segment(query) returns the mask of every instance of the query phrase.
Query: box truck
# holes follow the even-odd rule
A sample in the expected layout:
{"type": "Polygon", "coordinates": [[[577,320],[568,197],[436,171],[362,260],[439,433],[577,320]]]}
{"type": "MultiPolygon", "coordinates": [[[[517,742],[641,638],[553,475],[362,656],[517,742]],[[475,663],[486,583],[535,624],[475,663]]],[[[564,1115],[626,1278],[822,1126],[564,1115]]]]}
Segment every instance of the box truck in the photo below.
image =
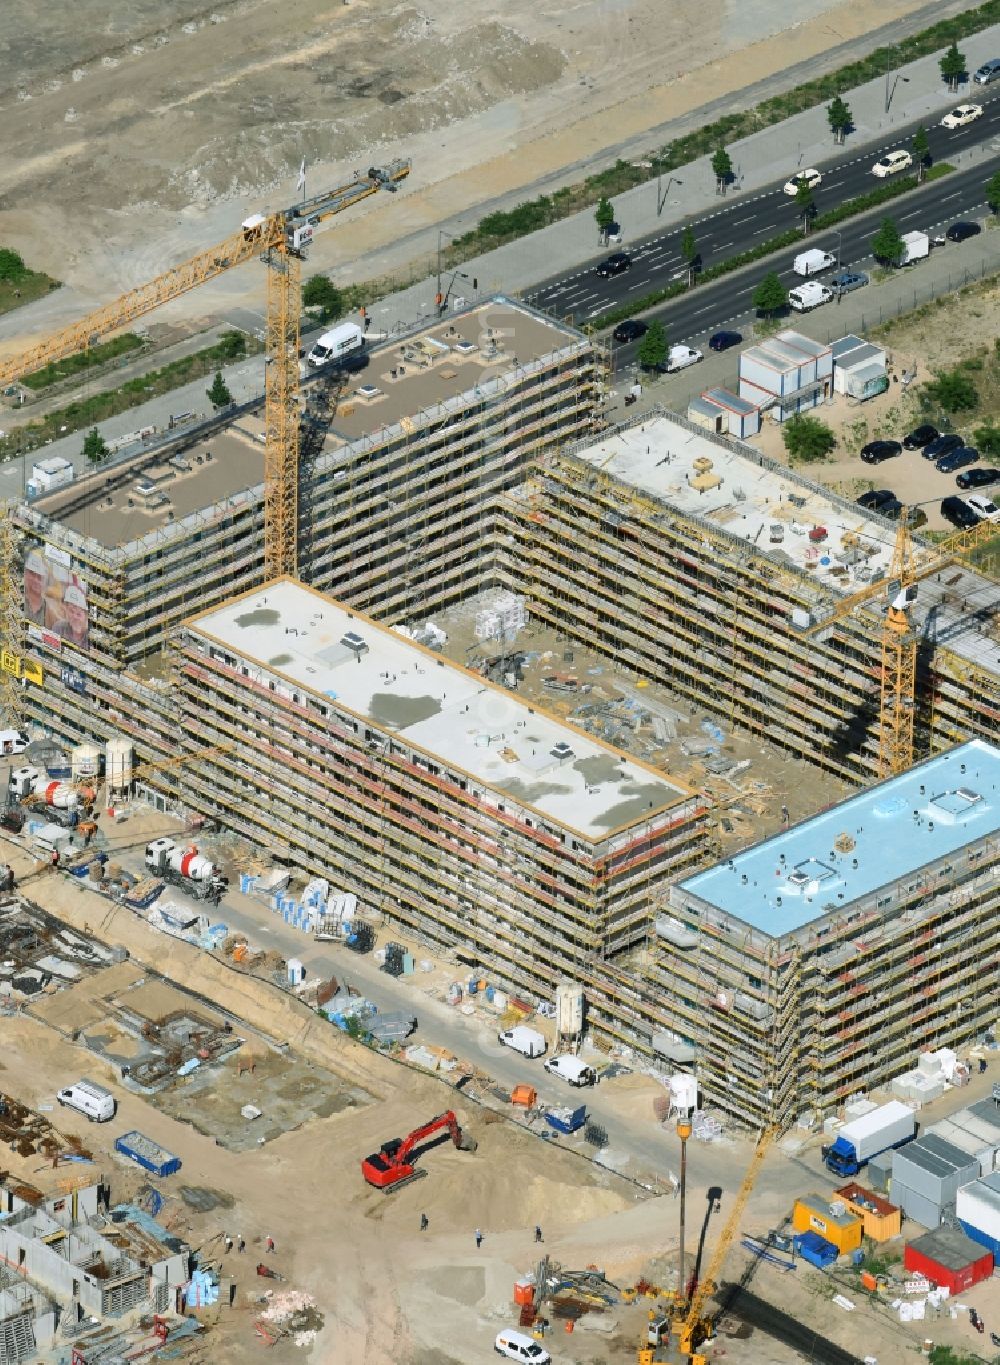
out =
{"type": "Polygon", "coordinates": [[[840,1128],[833,1144],[823,1148],[824,1163],[834,1174],[842,1178],[855,1175],[877,1154],[903,1145],[915,1137],[916,1123],[914,1111],[900,1101],[892,1101],[840,1128]]]}
{"type": "Polygon", "coordinates": [[[308,353],[307,360],[311,366],[316,367],[340,360],[354,352],[362,350],[364,346],[364,332],[359,326],[349,323],[343,323],[321,335],[308,353]]]}
{"type": "Polygon", "coordinates": [[[788,291],[788,301],[791,308],[800,312],[809,311],[830,301],[833,296],[832,290],[825,285],[813,281],[793,288],[788,291]]]}
{"type": "Polygon", "coordinates": [[[836,257],[831,253],[817,248],[813,248],[800,253],[793,259],[793,271],[800,276],[810,276],[832,267],[835,263],[836,257]]]}
{"type": "Polygon", "coordinates": [[[900,260],[900,265],[908,265],[925,258],[929,255],[930,247],[930,240],[928,234],[917,230],[902,234],[901,240],[904,244],[904,252],[900,260]]]}

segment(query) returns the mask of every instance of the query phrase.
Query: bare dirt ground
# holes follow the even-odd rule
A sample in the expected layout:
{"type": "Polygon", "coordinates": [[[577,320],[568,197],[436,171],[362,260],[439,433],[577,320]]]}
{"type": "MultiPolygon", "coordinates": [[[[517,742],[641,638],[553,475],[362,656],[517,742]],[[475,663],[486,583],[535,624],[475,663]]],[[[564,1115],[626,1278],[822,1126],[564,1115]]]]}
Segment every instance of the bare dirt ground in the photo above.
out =
{"type": "MultiPolygon", "coordinates": [[[[69,285],[25,314],[17,329],[44,332],[228,234],[247,212],[293,199],[296,171],[305,156],[311,187],[333,183],[371,160],[411,154],[416,172],[401,196],[368,201],[363,234],[347,225],[317,242],[313,267],[343,266],[366,255],[362,278],[412,234],[565,168],[573,168],[692,109],[922,7],[918,0],[805,0],[792,8],[767,0],[684,0],[667,8],[653,0],[605,0],[585,5],[552,0],[539,6],[516,0],[499,14],[489,0],[343,3],[303,0],[291,9],[268,0],[221,0],[211,8],[192,0],[80,0],[70,8],[9,0],[0,48],[0,97],[7,149],[0,175],[0,239],[69,285]]],[[[173,315],[205,321],[245,297],[259,304],[260,285],[249,272],[237,272],[171,307],[173,315]]]]}

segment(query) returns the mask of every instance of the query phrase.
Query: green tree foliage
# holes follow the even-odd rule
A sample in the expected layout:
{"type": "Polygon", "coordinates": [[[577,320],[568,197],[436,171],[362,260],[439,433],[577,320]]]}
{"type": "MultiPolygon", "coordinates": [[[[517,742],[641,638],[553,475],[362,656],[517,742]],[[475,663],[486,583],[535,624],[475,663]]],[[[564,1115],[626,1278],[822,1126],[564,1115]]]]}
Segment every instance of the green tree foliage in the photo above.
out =
{"type": "Polygon", "coordinates": [[[733,165],[729,154],[723,147],[719,147],[714,153],[711,160],[711,167],[716,179],[716,187],[717,193],[724,193],[733,172],[733,165]]]}
{"type": "Polygon", "coordinates": [[[991,458],[1000,455],[1000,429],[994,423],[994,419],[990,418],[985,424],[974,431],[973,436],[975,445],[982,454],[991,458]]]}
{"type": "Polygon", "coordinates": [[[601,196],[595,210],[595,218],[599,232],[602,237],[606,235],[611,225],[615,220],[614,210],[609,198],[601,196]]]}
{"type": "Polygon", "coordinates": [[[912,140],[912,148],[917,167],[918,183],[922,181],[924,173],[930,157],[930,145],[926,129],[921,125],[914,134],[912,140]]]}
{"type": "Polygon", "coordinates": [[[988,204],[995,214],[1000,213],[1000,171],[997,171],[989,180],[986,185],[986,199],[988,204]]]}
{"type": "Polygon", "coordinates": [[[853,119],[849,107],[840,95],[836,95],[827,108],[827,114],[829,125],[837,143],[843,145],[847,132],[853,127],[853,119]]]}
{"type": "Polygon", "coordinates": [[[805,179],[799,179],[797,186],[795,200],[797,210],[802,221],[803,233],[808,233],[810,224],[817,211],[814,194],[812,189],[805,179]]]}
{"type": "Polygon", "coordinates": [[[103,463],[109,455],[109,449],[97,427],[93,427],[85,436],[83,446],[83,454],[90,464],[96,467],[103,463]]]}
{"type": "Polygon", "coordinates": [[[772,316],[787,305],[787,291],[776,272],[772,271],[762,279],[753,292],[753,304],[757,311],[767,316],[772,316]]]}
{"type": "Polygon", "coordinates": [[[245,334],[239,331],[231,330],[221,334],[216,345],[216,354],[225,361],[240,359],[247,354],[247,338],[245,334]]]}
{"type": "Polygon", "coordinates": [[[950,46],[941,58],[939,64],[942,77],[947,81],[949,90],[953,92],[957,89],[958,82],[966,71],[966,60],[963,54],[957,49],[957,43],[953,40],[950,46]]]}
{"type": "Polygon", "coordinates": [[[688,225],[683,231],[680,246],[681,256],[687,269],[689,287],[693,285],[699,256],[697,244],[692,226],[688,225]]]}
{"type": "Polygon", "coordinates": [[[0,250],[0,281],[15,283],[23,280],[28,273],[27,269],[21,256],[14,250],[4,248],[0,250]]]}
{"type": "Polygon", "coordinates": [[[906,247],[895,221],[888,217],[883,219],[879,229],[871,240],[872,253],[878,261],[894,266],[899,264],[905,253],[906,247]]]}
{"type": "Polygon", "coordinates": [[[661,322],[654,319],[650,324],[639,345],[637,356],[640,367],[645,370],[653,370],[665,364],[667,357],[668,349],[666,332],[661,322]]]}
{"type": "Polygon", "coordinates": [[[210,402],[217,408],[229,406],[233,401],[232,394],[225,382],[221,370],[216,370],[212,386],[206,391],[210,402]]]}
{"type": "Polygon", "coordinates": [[[326,275],[317,275],[310,278],[303,287],[302,294],[303,305],[310,310],[316,310],[317,320],[321,325],[341,317],[344,310],[341,292],[326,275]]]}
{"type": "Polygon", "coordinates": [[[923,385],[924,395],[933,403],[948,413],[974,409],[978,404],[979,396],[974,383],[968,374],[959,369],[939,372],[934,379],[923,385]]]}
{"type": "Polygon", "coordinates": [[[835,448],[836,438],[832,430],[824,423],[818,419],[807,415],[795,414],[782,425],[782,438],[791,463],[807,463],[821,460],[835,448]]]}

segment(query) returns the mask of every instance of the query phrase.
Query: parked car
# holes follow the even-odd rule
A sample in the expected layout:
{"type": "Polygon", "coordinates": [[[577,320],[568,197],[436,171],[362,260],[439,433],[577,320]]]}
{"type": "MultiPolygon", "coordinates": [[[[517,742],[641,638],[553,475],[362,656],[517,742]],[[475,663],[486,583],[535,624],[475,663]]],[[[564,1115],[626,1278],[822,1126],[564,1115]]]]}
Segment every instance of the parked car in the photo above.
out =
{"type": "Polygon", "coordinates": [[[800,172],[787,181],[783,187],[783,194],[794,197],[797,193],[799,184],[804,181],[810,188],[814,188],[822,182],[822,176],[820,172],[812,167],[800,172]]]}
{"type": "Polygon", "coordinates": [[[958,529],[968,529],[978,524],[980,519],[974,510],[962,499],[956,496],[949,496],[942,500],[940,510],[943,517],[958,529]]]}
{"type": "Polygon", "coordinates": [[[935,467],[942,473],[954,473],[959,469],[977,462],[979,458],[979,451],[973,447],[961,446],[944,455],[935,461],[935,467]]]}
{"type": "Polygon", "coordinates": [[[739,331],[723,330],[712,335],[708,342],[709,349],[718,352],[724,351],[742,343],[743,337],[739,331]]]}
{"type": "Polygon", "coordinates": [[[648,331],[648,323],[638,319],[627,319],[616,326],[612,334],[614,341],[624,344],[641,338],[648,331]]]}
{"type": "Polygon", "coordinates": [[[901,454],[902,446],[900,442],[892,440],[876,440],[865,445],[860,452],[861,461],[872,464],[879,463],[901,454]]]}
{"type": "Polygon", "coordinates": [[[1000,522],[1000,509],[987,495],[979,493],[971,493],[964,501],[976,514],[982,520],[993,523],[1000,522]]]}
{"type": "Polygon", "coordinates": [[[966,126],[982,116],[984,111],[982,105],[967,103],[958,106],[947,113],[941,120],[941,126],[951,130],[966,126]]]}
{"type": "Polygon", "coordinates": [[[835,293],[849,293],[870,283],[870,277],[867,273],[861,272],[842,271],[828,282],[835,293]]]}
{"type": "Polygon", "coordinates": [[[862,493],[856,500],[858,505],[869,510],[878,510],[884,505],[895,500],[895,495],[892,490],[884,489],[876,490],[872,489],[862,493]]]}
{"type": "Polygon", "coordinates": [[[902,441],[903,449],[912,450],[921,449],[937,439],[940,434],[937,428],[930,424],[922,424],[906,435],[902,441]]]}
{"type": "Polygon", "coordinates": [[[494,1349],[497,1354],[516,1361],[526,1362],[530,1365],[549,1365],[552,1359],[551,1355],[531,1336],[524,1332],[513,1330],[504,1330],[499,1333],[495,1340],[494,1349]]]}
{"type": "Polygon", "coordinates": [[[596,267],[596,273],[600,276],[606,278],[618,275],[629,269],[632,263],[631,257],[626,252],[616,252],[609,256],[596,267]]]}
{"type": "Polygon", "coordinates": [[[956,484],[961,490],[987,486],[995,483],[1000,482],[1000,469],[980,466],[974,468],[970,468],[956,476],[956,484]]]}
{"type": "Polygon", "coordinates": [[[990,59],[981,65],[973,74],[972,81],[981,85],[987,85],[1000,77],[1000,58],[990,59]]]}
{"type": "Polygon", "coordinates": [[[700,350],[681,344],[670,347],[665,363],[660,367],[664,373],[673,373],[703,360],[703,354],[700,350]]]}
{"type": "Polygon", "coordinates": [[[964,445],[963,438],[956,433],[949,433],[937,437],[923,448],[922,454],[925,459],[935,460],[948,453],[959,448],[964,445]]]}
{"type": "Polygon", "coordinates": [[[872,174],[880,179],[912,167],[913,161],[912,155],[907,150],[893,150],[882,157],[872,166],[872,174]]]}
{"type": "Polygon", "coordinates": [[[946,231],[945,235],[948,240],[954,242],[961,242],[980,234],[982,230],[980,225],[973,222],[961,220],[951,225],[946,231]]]}

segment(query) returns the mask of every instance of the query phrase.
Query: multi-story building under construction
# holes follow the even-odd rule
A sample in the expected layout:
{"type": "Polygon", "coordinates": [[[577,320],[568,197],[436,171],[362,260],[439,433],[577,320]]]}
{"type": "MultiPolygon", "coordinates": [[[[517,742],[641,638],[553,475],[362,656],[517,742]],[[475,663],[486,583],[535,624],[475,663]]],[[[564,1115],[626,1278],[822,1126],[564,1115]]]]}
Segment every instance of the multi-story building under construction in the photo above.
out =
{"type": "MultiPolygon", "coordinates": [[[[299,510],[299,563],[302,578],[388,620],[415,619],[490,582],[491,560],[480,548],[493,542],[498,493],[519,480],[534,453],[593,431],[603,391],[606,357],[592,340],[507,299],[494,299],[378,345],[361,372],[336,372],[309,383],[302,427],[299,510]]],[[[263,434],[260,420],[244,416],[206,438],[183,437],[109,466],[15,512],[24,539],[25,657],[42,669],[43,683],[26,688],[28,715],[68,741],[126,732],[144,753],[173,750],[176,732],[164,683],[162,650],[170,630],[194,611],[260,583],[263,569],[263,434]]]]}
{"type": "Polygon", "coordinates": [[[912,1068],[921,1052],[945,1045],[962,1050],[995,1023],[995,981],[1000,943],[1000,749],[978,740],[958,746],[671,887],[668,912],[658,920],[659,962],[653,972],[677,1027],[696,1047],[701,1088],[724,1108],[756,1124],[771,1113],[786,1118],[810,1109],[832,1113],[850,1094],[879,1087],[912,1068]]]}
{"type": "Polygon", "coordinates": [[[560,976],[590,980],[604,960],[645,941],[659,887],[704,863],[704,807],[699,797],[671,778],[592,739],[498,686],[307,587],[283,578],[203,613],[184,624],[176,640],[179,725],[187,745],[207,751],[186,773],[187,802],[301,868],[358,895],[363,906],[389,916],[439,945],[455,946],[496,968],[514,989],[551,995],[560,976]]]}

